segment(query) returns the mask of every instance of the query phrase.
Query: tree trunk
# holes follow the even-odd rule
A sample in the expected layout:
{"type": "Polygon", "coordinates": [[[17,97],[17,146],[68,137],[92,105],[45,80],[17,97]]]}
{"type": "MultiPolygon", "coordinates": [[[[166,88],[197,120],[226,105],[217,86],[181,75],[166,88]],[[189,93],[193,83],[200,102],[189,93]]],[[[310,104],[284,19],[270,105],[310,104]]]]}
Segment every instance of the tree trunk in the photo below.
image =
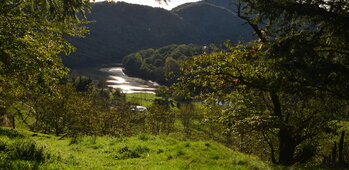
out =
{"type": "Polygon", "coordinates": [[[13,114],[12,116],[11,114],[11,118],[12,128],[15,129],[16,128],[15,123],[15,114],[13,114]]]}
{"type": "Polygon", "coordinates": [[[338,147],[339,155],[338,154],[339,158],[339,163],[342,164],[344,163],[344,151],[343,153],[344,143],[345,131],[342,131],[338,147]]]}
{"type": "Polygon", "coordinates": [[[292,137],[290,132],[286,129],[281,129],[279,133],[279,164],[284,165],[291,165],[294,163],[294,159],[293,159],[295,151],[296,145],[294,140],[292,137]]]}
{"type": "Polygon", "coordinates": [[[275,152],[273,144],[271,143],[270,147],[271,151],[271,160],[274,165],[276,162],[275,156],[275,152]]]}
{"type": "Polygon", "coordinates": [[[270,152],[270,154],[272,163],[274,164],[276,163],[275,152],[275,151],[272,139],[265,134],[263,132],[263,136],[265,140],[269,146],[271,154],[270,152]]]}
{"type": "MultiPolygon", "coordinates": [[[[282,128],[281,126],[279,133],[278,132],[279,144],[279,161],[278,163],[282,165],[292,165],[294,162],[293,156],[294,158],[295,149],[297,145],[293,137],[292,136],[291,129],[290,131],[287,127],[283,126],[282,128]]],[[[274,115],[275,117],[276,115],[279,119],[279,123],[283,124],[284,119],[283,121],[282,114],[281,105],[279,97],[276,93],[272,92],[270,92],[270,97],[272,101],[274,108],[273,107],[274,115]]]]}
{"type": "Polygon", "coordinates": [[[337,156],[337,144],[338,143],[334,142],[334,146],[332,150],[332,165],[335,165],[336,164],[337,156]]]}

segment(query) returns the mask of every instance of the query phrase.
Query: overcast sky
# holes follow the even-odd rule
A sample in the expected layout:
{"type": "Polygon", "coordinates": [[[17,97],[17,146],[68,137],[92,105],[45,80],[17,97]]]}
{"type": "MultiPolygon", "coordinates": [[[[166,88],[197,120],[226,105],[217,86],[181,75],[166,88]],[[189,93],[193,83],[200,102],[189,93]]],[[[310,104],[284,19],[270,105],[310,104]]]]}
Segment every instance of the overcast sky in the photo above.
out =
{"type": "MultiPolygon", "coordinates": [[[[113,0],[116,1],[122,1],[130,3],[146,5],[156,7],[161,7],[169,10],[179,5],[190,2],[195,2],[200,0],[171,0],[167,3],[169,4],[162,3],[160,4],[154,0],[113,0]]],[[[105,0],[94,0],[97,2],[103,1],[105,0]]]]}

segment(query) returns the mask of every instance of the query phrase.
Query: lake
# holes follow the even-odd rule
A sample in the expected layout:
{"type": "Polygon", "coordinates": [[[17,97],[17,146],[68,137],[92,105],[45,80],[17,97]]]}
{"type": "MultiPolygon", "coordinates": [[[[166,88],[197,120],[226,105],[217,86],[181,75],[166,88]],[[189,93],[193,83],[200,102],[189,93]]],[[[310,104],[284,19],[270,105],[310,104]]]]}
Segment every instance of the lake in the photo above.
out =
{"type": "Polygon", "coordinates": [[[88,68],[72,69],[71,73],[76,76],[79,75],[90,76],[92,80],[98,81],[102,79],[105,79],[107,83],[108,87],[116,88],[120,89],[123,93],[155,93],[156,88],[160,85],[159,84],[155,82],[153,82],[149,80],[144,80],[140,78],[135,77],[131,77],[125,74],[124,72],[124,68],[119,65],[121,64],[115,64],[114,66],[90,67],[88,68]]]}

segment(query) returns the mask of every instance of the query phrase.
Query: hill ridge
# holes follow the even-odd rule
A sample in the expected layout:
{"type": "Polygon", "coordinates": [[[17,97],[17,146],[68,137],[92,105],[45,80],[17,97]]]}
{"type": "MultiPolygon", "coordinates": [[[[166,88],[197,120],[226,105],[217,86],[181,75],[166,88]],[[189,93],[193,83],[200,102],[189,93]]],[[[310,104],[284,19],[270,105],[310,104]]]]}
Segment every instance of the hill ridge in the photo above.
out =
{"type": "Polygon", "coordinates": [[[94,4],[92,8],[92,13],[87,15],[87,19],[97,21],[86,25],[90,28],[90,34],[83,38],[69,38],[69,41],[76,47],[77,51],[68,56],[63,56],[63,61],[66,66],[74,68],[92,65],[105,64],[116,62],[121,62],[123,57],[143,49],[154,48],[158,48],[172,44],[188,44],[192,43],[201,45],[208,44],[219,41],[230,40],[234,42],[242,40],[249,40],[251,36],[247,34],[248,27],[241,25],[241,21],[233,18],[233,14],[227,10],[213,4],[200,6],[201,2],[192,4],[193,7],[174,12],[159,8],[155,8],[143,5],[130,4],[123,2],[111,3],[103,2],[94,4]],[[209,19],[206,16],[206,25],[194,19],[201,19],[202,11],[199,10],[206,10],[211,12],[204,15],[212,15],[209,19]]]}

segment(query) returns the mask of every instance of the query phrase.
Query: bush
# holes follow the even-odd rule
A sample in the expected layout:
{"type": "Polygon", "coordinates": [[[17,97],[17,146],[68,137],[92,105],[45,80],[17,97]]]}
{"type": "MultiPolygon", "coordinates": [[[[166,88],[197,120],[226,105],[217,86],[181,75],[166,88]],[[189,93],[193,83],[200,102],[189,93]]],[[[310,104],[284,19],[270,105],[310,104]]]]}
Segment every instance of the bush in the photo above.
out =
{"type": "Polygon", "coordinates": [[[146,134],[140,134],[138,137],[138,139],[144,141],[148,141],[150,138],[150,136],[146,134]]]}
{"type": "Polygon", "coordinates": [[[23,138],[24,136],[17,131],[12,129],[6,128],[0,128],[0,136],[7,136],[7,137],[12,139],[13,138],[23,138]]]}
{"type": "Polygon", "coordinates": [[[6,151],[6,147],[7,143],[4,141],[0,140],[0,152],[5,152],[6,151]]]}
{"type": "Polygon", "coordinates": [[[34,141],[29,139],[16,139],[14,143],[5,142],[0,140],[0,169],[38,169],[38,166],[43,162],[44,162],[49,155],[45,152],[45,148],[34,141]]]}
{"type": "Polygon", "coordinates": [[[32,161],[41,162],[45,161],[46,155],[45,157],[44,147],[39,145],[34,141],[32,140],[27,139],[23,140],[19,140],[9,146],[8,150],[9,158],[15,160],[15,159],[32,161]]]}
{"type": "Polygon", "coordinates": [[[128,148],[128,146],[123,147],[118,150],[118,154],[116,156],[115,154],[115,159],[122,160],[127,159],[138,158],[143,157],[141,156],[145,153],[147,153],[151,150],[147,147],[145,146],[141,146],[139,145],[134,149],[133,150],[128,148]]]}

